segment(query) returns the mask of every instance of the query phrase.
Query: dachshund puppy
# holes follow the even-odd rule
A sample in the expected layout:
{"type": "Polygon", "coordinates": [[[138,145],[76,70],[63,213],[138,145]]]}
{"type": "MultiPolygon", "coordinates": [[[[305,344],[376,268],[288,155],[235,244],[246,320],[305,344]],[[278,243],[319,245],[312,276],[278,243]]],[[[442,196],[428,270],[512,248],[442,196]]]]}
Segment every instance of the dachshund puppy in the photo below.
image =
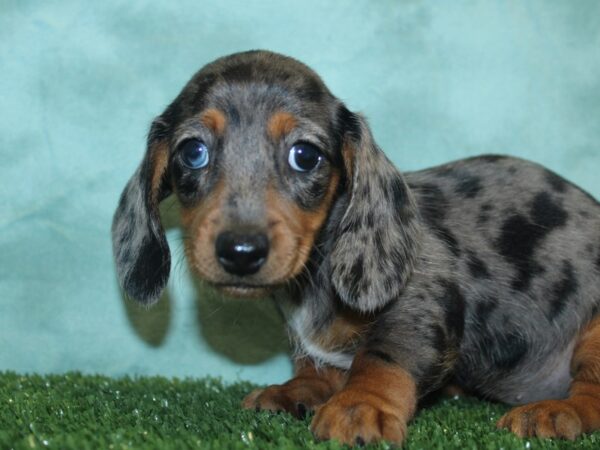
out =
{"type": "Polygon", "coordinates": [[[310,69],[294,59],[262,50],[222,57],[199,71],[150,128],[146,155],[125,188],[114,217],[112,236],[119,281],[126,294],[147,305],[157,301],[169,277],[170,254],[158,211],[159,202],[172,193],[181,203],[186,255],[192,269],[203,280],[230,295],[248,297],[272,295],[287,320],[295,346],[296,377],[286,383],[252,392],[243,402],[245,408],[287,411],[299,417],[313,410],[312,431],[319,440],[333,438],[352,445],[382,440],[402,443],[419,398],[452,382],[471,394],[516,405],[497,425],[521,436],[573,438],[600,427],[600,203],[579,188],[537,164],[505,156],[480,156],[417,172],[401,174],[378,147],[364,118],[348,110],[310,69]]]}

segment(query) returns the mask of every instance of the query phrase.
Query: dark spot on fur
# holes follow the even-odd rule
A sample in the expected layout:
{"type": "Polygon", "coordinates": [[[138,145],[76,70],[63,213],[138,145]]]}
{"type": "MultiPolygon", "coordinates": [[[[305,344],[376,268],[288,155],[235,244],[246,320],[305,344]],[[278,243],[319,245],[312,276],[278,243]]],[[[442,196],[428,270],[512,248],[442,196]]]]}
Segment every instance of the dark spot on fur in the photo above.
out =
{"type": "Polygon", "coordinates": [[[353,217],[346,218],[340,227],[339,232],[340,236],[347,233],[356,233],[360,231],[362,227],[361,221],[355,216],[351,216],[353,217]]]}
{"type": "Polygon", "coordinates": [[[375,227],[375,217],[373,211],[368,211],[365,216],[364,219],[364,224],[367,228],[371,229],[375,227]]]}
{"type": "Polygon", "coordinates": [[[303,201],[305,207],[308,208],[315,206],[315,202],[320,201],[327,191],[328,187],[327,180],[319,179],[321,180],[315,180],[308,188],[308,197],[304,203],[303,201]]]}
{"type": "Polygon", "coordinates": [[[490,273],[487,266],[484,261],[479,258],[475,253],[469,251],[466,260],[468,269],[472,276],[479,279],[483,279],[490,278],[490,273]]]}
{"type": "Polygon", "coordinates": [[[432,347],[436,350],[437,353],[441,354],[446,351],[447,348],[446,335],[443,329],[440,325],[432,325],[432,334],[433,336],[431,342],[432,347]]]}
{"type": "Polygon", "coordinates": [[[457,240],[453,233],[445,226],[440,226],[436,228],[436,233],[441,240],[445,243],[448,248],[454,255],[454,256],[459,257],[461,253],[461,250],[457,240]]]}
{"type": "Polygon", "coordinates": [[[341,104],[337,111],[337,134],[340,136],[339,143],[340,148],[344,135],[356,142],[360,142],[362,135],[359,117],[351,112],[344,106],[341,104]]]}
{"type": "Polygon", "coordinates": [[[477,303],[475,309],[475,322],[480,326],[485,326],[489,318],[492,313],[498,306],[498,300],[495,298],[484,298],[477,303]]]}
{"type": "Polygon", "coordinates": [[[305,101],[317,103],[321,101],[323,97],[323,90],[321,86],[317,80],[312,77],[308,77],[303,84],[299,90],[298,94],[299,98],[305,101]]]}
{"type": "Polygon", "coordinates": [[[445,321],[448,332],[450,334],[456,339],[461,339],[464,331],[465,301],[459,286],[455,283],[449,280],[441,280],[440,283],[443,288],[443,293],[439,300],[440,305],[443,307],[445,315],[445,321]]]}
{"type": "Polygon", "coordinates": [[[153,120],[147,139],[147,146],[150,147],[157,143],[158,141],[165,140],[169,137],[170,128],[162,117],[153,120]]]}
{"type": "Polygon", "coordinates": [[[540,192],[534,199],[531,210],[532,220],[538,226],[547,228],[550,230],[562,226],[566,223],[568,216],[567,212],[552,199],[548,192],[540,192]]]}
{"type": "Polygon", "coordinates": [[[184,169],[180,164],[174,164],[171,169],[177,188],[177,193],[182,200],[184,204],[188,205],[191,204],[197,195],[199,187],[197,176],[189,171],[184,169]]]}
{"type": "Polygon", "coordinates": [[[378,229],[378,230],[375,231],[374,236],[374,240],[376,247],[377,251],[377,255],[380,257],[385,257],[386,254],[387,256],[387,249],[385,245],[382,231],[378,229]]]}
{"type": "Polygon", "coordinates": [[[492,341],[488,347],[491,352],[491,357],[493,365],[499,369],[508,371],[515,367],[525,356],[529,349],[526,339],[519,333],[509,333],[511,334],[501,335],[495,337],[488,335],[487,337],[492,341]]]}
{"type": "Polygon", "coordinates": [[[393,177],[389,182],[389,189],[391,194],[391,198],[388,197],[388,193],[389,192],[385,191],[386,197],[395,205],[404,205],[407,201],[407,194],[406,187],[401,177],[393,177]]]}
{"type": "Polygon", "coordinates": [[[457,186],[456,191],[461,195],[466,198],[475,198],[479,193],[482,189],[481,180],[479,177],[468,175],[461,178],[457,186]]]}
{"type": "Polygon", "coordinates": [[[403,226],[404,222],[411,219],[413,216],[413,212],[409,202],[408,193],[408,188],[405,184],[403,179],[399,176],[388,180],[390,181],[382,179],[382,187],[386,201],[390,202],[396,212],[395,216],[399,225],[403,226]]]}
{"type": "Polygon", "coordinates": [[[563,260],[562,273],[562,278],[553,284],[551,290],[551,301],[549,318],[553,319],[563,311],[567,305],[570,298],[576,291],[578,288],[578,282],[571,262],[567,260],[563,260]]]}
{"type": "Polygon", "coordinates": [[[501,155],[484,155],[476,157],[476,159],[484,162],[493,163],[509,158],[507,156],[501,155]]]}
{"type": "Polygon", "coordinates": [[[448,206],[448,202],[445,196],[439,187],[433,184],[424,184],[420,185],[411,186],[418,195],[419,199],[420,210],[422,217],[435,233],[440,240],[444,243],[454,256],[458,257],[461,253],[461,249],[455,236],[444,223],[446,216],[448,206]]]}
{"type": "Polygon", "coordinates": [[[168,107],[173,109],[173,116],[178,122],[185,116],[189,116],[192,112],[201,110],[205,102],[207,94],[217,80],[217,75],[214,73],[207,73],[193,80],[190,89],[189,95],[183,95],[180,101],[176,100],[168,107]]]}
{"type": "Polygon", "coordinates": [[[419,185],[412,185],[410,186],[417,195],[420,201],[419,202],[420,210],[423,217],[428,223],[437,223],[441,222],[445,219],[448,206],[447,200],[439,186],[429,183],[425,184],[419,185]]]}
{"type": "Polygon", "coordinates": [[[355,294],[359,294],[361,288],[364,272],[364,260],[363,256],[358,256],[352,265],[347,275],[346,280],[350,292],[355,294]]]}
{"type": "Polygon", "coordinates": [[[517,271],[517,275],[512,284],[514,290],[526,290],[530,285],[532,278],[544,270],[535,260],[534,255],[536,250],[543,240],[552,230],[565,224],[567,219],[567,213],[551,199],[547,192],[542,192],[536,196],[532,204],[531,211],[532,221],[528,220],[525,216],[518,214],[511,215],[502,225],[500,236],[497,242],[497,247],[501,255],[514,265],[517,271]]]}
{"type": "Polygon", "coordinates": [[[560,193],[564,193],[566,191],[568,184],[562,177],[553,172],[548,170],[545,174],[546,181],[547,181],[553,190],[560,193]]]}
{"type": "Polygon", "coordinates": [[[142,302],[146,299],[155,297],[156,293],[160,289],[166,284],[170,270],[170,255],[166,240],[157,238],[150,229],[148,230],[147,237],[139,248],[139,252],[135,255],[136,261],[132,266],[128,276],[124,281],[124,287],[127,293],[137,300],[142,302]]]}
{"type": "Polygon", "coordinates": [[[231,208],[237,208],[239,204],[239,198],[240,198],[239,194],[235,193],[233,193],[228,197],[227,202],[227,206],[231,208]]]}
{"type": "Polygon", "coordinates": [[[230,65],[222,70],[221,75],[225,81],[230,82],[239,82],[248,80],[252,78],[254,69],[253,64],[249,63],[236,63],[238,64],[230,65]]]}
{"type": "Polygon", "coordinates": [[[483,204],[480,210],[477,220],[479,224],[484,224],[489,221],[490,217],[489,213],[493,208],[491,204],[487,203],[483,204]]]}
{"type": "Polygon", "coordinates": [[[382,360],[387,363],[394,363],[396,362],[394,358],[388,353],[387,352],[375,349],[368,349],[366,352],[367,355],[378,359],[382,360]]]}
{"type": "Polygon", "coordinates": [[[597,300],[596,298],[596,303],[593,305],[591,313],[591,316],[594,317],[600,312],[600,298],[598,298],[597,300]]]}
{"type": "Polygon", "coordinates": [[[226,112],[229,120],[229,124],[233,126],[239,126],[241,122],[241,118],[238,109],[234,106],[230,104],[228,104],[226,108],[226,112]]]}
{"type": "Polygon", "coordinates": [[[517,276],[513,282],[512,288],[518,290],[523,290],[528,288],[533,275],[539,272],[539,267],[532,257],[539,242],[545,235],[545,231],[533,224],[525,217],[521,215],[513,215],[503,223],[499,240],[497,244],[500,254],[506,258],[517,270],[517,276]]]}
{"type": "Polygon", "coordinates": [[[441,387],[450,374],[456,360],[457,354],[457,342],[453,337],[449,342],[448,337],[440,325],[431,325],[428,334],[430,346],[436,353],[419,364],[417,377],[419,397],[441,387]]]}

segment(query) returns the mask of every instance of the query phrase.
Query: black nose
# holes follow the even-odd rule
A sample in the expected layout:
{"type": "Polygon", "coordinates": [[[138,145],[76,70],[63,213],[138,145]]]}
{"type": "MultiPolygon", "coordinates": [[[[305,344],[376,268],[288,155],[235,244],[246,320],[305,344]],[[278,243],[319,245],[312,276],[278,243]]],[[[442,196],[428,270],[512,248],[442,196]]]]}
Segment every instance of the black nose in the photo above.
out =
{"type": "Polygon", "coordinates": [[[228,272],[240,276],[250,275],[256,273],[265,262],[269,249],[269,245],[267,236],[263,234],[239,234],[231,232],[223,232],[216,238],[216,255],[221,265],[228,272]]]}

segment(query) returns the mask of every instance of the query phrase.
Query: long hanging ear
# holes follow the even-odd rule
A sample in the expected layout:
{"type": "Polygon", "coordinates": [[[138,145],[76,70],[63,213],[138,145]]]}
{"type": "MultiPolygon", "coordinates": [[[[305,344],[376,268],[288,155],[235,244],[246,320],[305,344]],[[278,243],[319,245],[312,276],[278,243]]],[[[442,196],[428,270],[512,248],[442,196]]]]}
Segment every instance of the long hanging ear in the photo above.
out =
{"type": "Polygon", "coordinates": [[[347,205],[334,238],[330,260],[333,284],[342,301],[355,309],[365,312],[377,310],[393,299],[399,296],[410,277],[419,252],[420,231],[414,198],[400,173],[377,146],[365,119],[342,106],[338,116],[339,126],[344,132],[341,142],[347,182],[347,205]]]}
{"type": "Polygon", "coordinates": [[[113,250],[119,282],[126,294],[138,301],[148,305],[157,301],[168,280],[170,269],[170,252],[160,219],[158,207],[160,202],[171,193],[167,182],[168,148],[166,141],[167,125],[159,118],[153,122],[148,138],[147,151],[140,165],[125,187],[113,219],[112,232],[113,250]]]}

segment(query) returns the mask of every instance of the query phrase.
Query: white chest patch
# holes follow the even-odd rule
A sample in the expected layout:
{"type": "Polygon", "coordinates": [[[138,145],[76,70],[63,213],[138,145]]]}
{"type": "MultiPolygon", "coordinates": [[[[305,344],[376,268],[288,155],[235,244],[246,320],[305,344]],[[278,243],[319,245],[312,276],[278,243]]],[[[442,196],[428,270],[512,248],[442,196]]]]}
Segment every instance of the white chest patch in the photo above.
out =
{"type": "Polygon", "coordinates": [[[354,355],[349,353],[338,351],[329,351],[324,349],[311,340],[312,324],[312,317],[307,308],[301,306],[294,309],[286,314],[288,320],[288,324],[293,332],[296,343],[296,352],[303,356],[307,356],[311,358],[317,366],[326,365],[337,367],[345,370],[349,369],[354,359],[354,355]]]}

